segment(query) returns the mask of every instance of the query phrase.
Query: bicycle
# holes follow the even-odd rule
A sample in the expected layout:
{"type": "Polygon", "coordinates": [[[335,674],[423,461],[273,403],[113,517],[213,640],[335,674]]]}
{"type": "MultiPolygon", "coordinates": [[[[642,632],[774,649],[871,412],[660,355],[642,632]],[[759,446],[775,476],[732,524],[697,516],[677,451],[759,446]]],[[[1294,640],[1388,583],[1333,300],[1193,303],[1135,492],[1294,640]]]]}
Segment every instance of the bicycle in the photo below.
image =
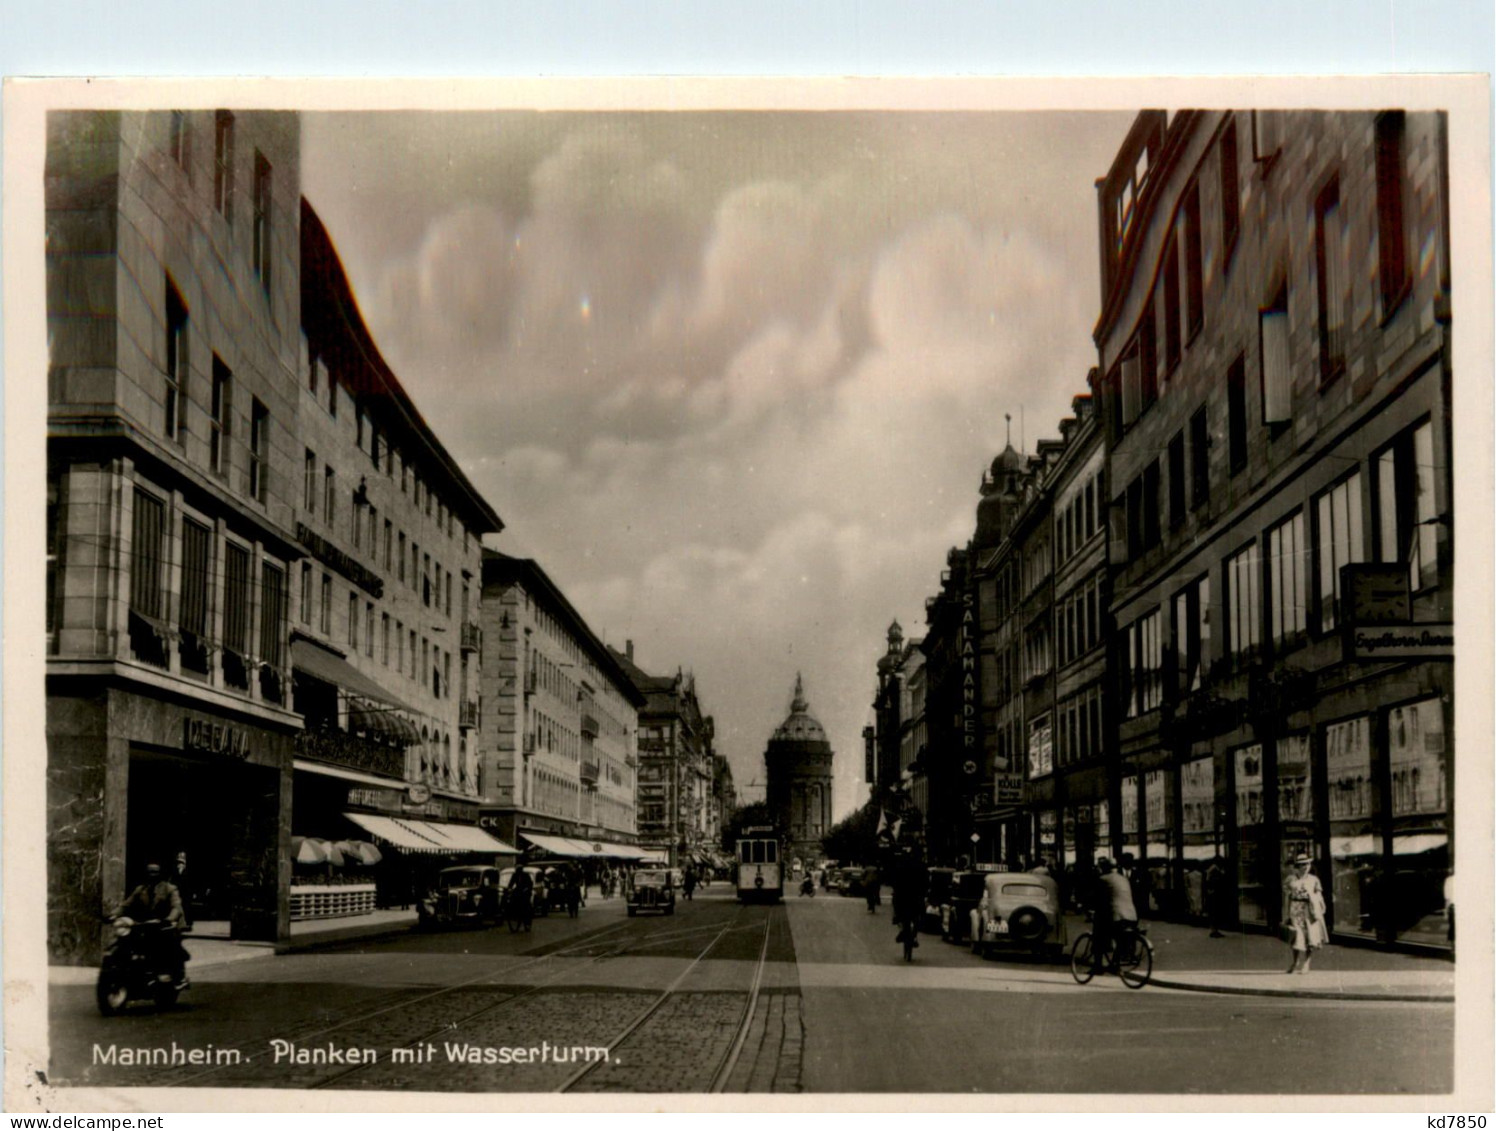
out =
{"type": "Polygon", "coordinates": [[[511,890],[505,901],[505,918],[510,932],[530,931],[533,920],[533,905],[528,893],[511,890]]]}
{"type": "MultiPolygon", "coordinates": [[[[1143,928],[1135,925],[1118,926],[1109,944],[1102,964],[1107,972],[1116,972],[1127,988],[1139,989],[1149,981],[1153,964],[1153,948],[1143,928]]],[[[1084,932],[1076,939],[1071,951],[1070,962],[1071,973],[1077,983],[1085,985],[1099,972],[1092,946],[1093,933],[1084,932]]]]}
{"type": "Polygon", "coordinates": [[[903,946],[903,954],[905,962],[912,962],[914,949],[917,945],[918,919],[912,918],[902,922],[899,938],[903,946]]]}

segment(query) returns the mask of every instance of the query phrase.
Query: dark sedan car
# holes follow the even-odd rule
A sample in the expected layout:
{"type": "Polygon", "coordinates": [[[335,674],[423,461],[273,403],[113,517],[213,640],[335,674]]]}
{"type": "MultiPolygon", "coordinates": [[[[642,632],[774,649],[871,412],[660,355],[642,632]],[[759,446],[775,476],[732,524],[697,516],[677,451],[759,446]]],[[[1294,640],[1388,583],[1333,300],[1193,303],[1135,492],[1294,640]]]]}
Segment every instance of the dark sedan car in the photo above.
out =
{"type": "Polygon", "coordinates": [[[949,942],[963,943],[970,938],[970,914],[978,905],[984,893],[985,873],[973,871],[952,873],[949,888],[940,906],[940,921],[942,938],[949,942]]]}
{"type": "Polygon", "coordinates": [[[632,917],[643,911],[658,912],[665,915],[673,915],[675,910],[675,888],[673,875],[669,869],[642,869],[634,873],[632,884],[626,896],[626,915],[632,917]]]}
{"type": "Polygon", "coordinates": [[[956,870],[948,867],[933,867],[928,870],[924,918],[920,928],[927,933],[942,932],[941,908],[948,898],[956,870]]]}
{"type": "Polygon", "coordinates": [[[418,903],[418,921],[420,926],[427,929],[460,924],[479,925],[496,922],[500,916],[501,890],[499,869],[491,866],[474,865],[451,867],[443,870],[438,874],[435,885],[418,903]]]}

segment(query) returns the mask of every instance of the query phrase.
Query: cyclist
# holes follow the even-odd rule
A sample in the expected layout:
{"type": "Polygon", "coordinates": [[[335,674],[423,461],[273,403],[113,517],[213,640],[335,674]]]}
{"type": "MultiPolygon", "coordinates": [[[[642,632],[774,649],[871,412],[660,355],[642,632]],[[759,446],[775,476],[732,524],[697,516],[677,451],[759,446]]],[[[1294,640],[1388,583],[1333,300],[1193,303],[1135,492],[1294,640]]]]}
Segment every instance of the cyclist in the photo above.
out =
{"type": "Polygon", "coordinates": [[[1112,944],[1129,927],[1136,927],[1138,918],[1128,878],[1117,872],[1111,858],[1101,857],[1097,862],[1098,876],[1093,901],[1093,927],[1092,954],[1093,970],[1099,973],[1112,944]]]}
{"type": "Polygon", "coordinates": [[[516,867],[510,881],[506,897],[508,905],[507,917],[522,924],[523,930],[530,931],[533,920],[533,907],[534,881],[524,867],[516,867]]]}

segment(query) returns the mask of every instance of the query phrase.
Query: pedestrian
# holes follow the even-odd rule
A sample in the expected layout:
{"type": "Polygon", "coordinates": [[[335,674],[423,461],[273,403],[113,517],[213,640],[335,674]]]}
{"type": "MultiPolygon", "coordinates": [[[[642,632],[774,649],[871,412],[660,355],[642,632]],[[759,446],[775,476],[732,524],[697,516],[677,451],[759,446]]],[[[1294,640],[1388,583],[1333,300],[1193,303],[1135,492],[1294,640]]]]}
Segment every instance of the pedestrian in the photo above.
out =
{"type": "Polygon", "coordinates": [[[190,931],[192,926],[191,911],[191,895],[189,878],[187,872],[187,855],[185,851],[179,851],[176,855],[172,881],[178,890],[183,910],[183,918],[182,927],[183,931],[190,931]]]}
{"type": "Polygon", "coordinates": [[[1211,928],[1209,938],[1224,938],[1222,927],[1229,919],[1227,875],[1225,865],[1221,856],[1215,855],[1206,867],[1203,880],[1205,905],[1211,928]]]}
{"type": "Polygon", "coordinates": [[[868,913],[876,913],[876,909],[881,903],[881,878],[876,866],[870,866],[864,869],[862,876],[862,884],[867,906],[868,913]]]}
{"type": "Polygon", "coordinates": [[[1294,957],[1288,973],[1301,974],[1309,972],[1313,952],[1328,942],[1328,935],[1325,923],[1325,903],[1319,879],[1312,873],[1312,859],[1307,853],[1300,853],[1292,860],[1292,871],[1285,883],[1284,892],[1284,905],[1287,917],[1287,928],[1294,957]]]}
{"type": "Polygon", "coordinates": [[[683,890],[685,899],[689,901],[693,899],[693,894],[697,884],[696,872],[692,867],[685,870],[683,881],[683,890]]]}

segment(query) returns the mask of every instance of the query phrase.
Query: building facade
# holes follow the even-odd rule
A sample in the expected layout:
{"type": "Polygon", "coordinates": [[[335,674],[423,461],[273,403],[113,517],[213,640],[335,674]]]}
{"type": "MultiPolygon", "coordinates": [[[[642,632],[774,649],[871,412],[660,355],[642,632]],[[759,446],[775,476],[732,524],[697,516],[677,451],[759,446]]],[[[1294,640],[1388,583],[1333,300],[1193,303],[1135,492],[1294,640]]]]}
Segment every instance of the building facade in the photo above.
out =
{"type": "Polygon", "coordinates": [[[374,839],[386,857],[368,878],[378,886],[379,904],[404,904],[438,866],[473,851],[491,856],[506,847],[477,831],[482,784],[479,771],[478,592],[482,536],[502,530],[500,518],[460,471],[385,361],[362,319],[331,237],[309,202],[300,207],[301,341],[298,365],[298,449],[283,466],[294,469],[295,536],[303,554],[291,583],[293,708],[307,723],[297,741],[293,835],[327,840],[374,839]]]}
{"type": "Polygon", "coordinates": [[[714,774],[714,719],[702,712],[693,677],[678,670],[674,676],[651,676],[634,662],[632,641],[627,641],[625,651],[611,653],[646,702],[639,712],[637,814],[639,845],[657,859],[681,868],[689,864],[710,865],[717,845],[708,839],[710,803],[714,774]]]}
{"type": "Polygon", "coordinates": [[[49,371],[47,538],[48,936],[52,962],[93,963],[102,951],[101,913],[117,903],[151,860],[169,872],[181,852],[196,879],[194,917],[226,920],[234,937],[275,941],[288,937],[293,746],[302,724],[292,707],[288,608],[301,549],[295,537],[297,435],[299,323],[299,122],[294,114],[220,111],[56,112],[48,117],[46,192],[49,371]]]}
{"type": "Polygon", "coordinates": [[[928,854],[935,859],[952,862],[971,855],[972,813],[991,797],[991,780],[982,774],[984,761],[981,725],[978,606],[970,545],[949,550],[940,592],[927,599],[927,631],[923,641],[925,696],[925,752],[918,765],[916,796],[923,794],[924,826],[928,854]]]}
{"type": "Polygon", "coordinates": [[[565,856],[584,855],[566,840],[579,841],[598,857],[617,857],[637,845],[638,712],[647,701],[611,653],[535,561],[487,551],[482,565],[482,737],[480,759],[484,826],[511,843],[565,856]]]}
{"type": "Polygon", "coordinates": [[[833,750],[820,723],[810,713],[801,678],[798,674],[789,713],[768,741],[764,756],[767,775],[766,803],[782,842],[784,859],[808,867],[823,856],[821,842],[832,826],[832,800],[833,750]]]}
{"type": "Polygon", "coordinates": [[[1324,884],[1332,933],[1394,943],[1443,944],[1443,885],[1453,866],[1453,683],[1449,233],[1445,118],[1434,112],[1142,112],[1099,188],[1103,301],[1095,336],[1103,375],[1118,698],[1114,848],[1146,860],[1155,911],[1202,914],[1202,866],[1220,856],[1231,878],[1230,911],[1246,926],[1278,923],[1284,860],[1308,851],[1324,884]]]}

